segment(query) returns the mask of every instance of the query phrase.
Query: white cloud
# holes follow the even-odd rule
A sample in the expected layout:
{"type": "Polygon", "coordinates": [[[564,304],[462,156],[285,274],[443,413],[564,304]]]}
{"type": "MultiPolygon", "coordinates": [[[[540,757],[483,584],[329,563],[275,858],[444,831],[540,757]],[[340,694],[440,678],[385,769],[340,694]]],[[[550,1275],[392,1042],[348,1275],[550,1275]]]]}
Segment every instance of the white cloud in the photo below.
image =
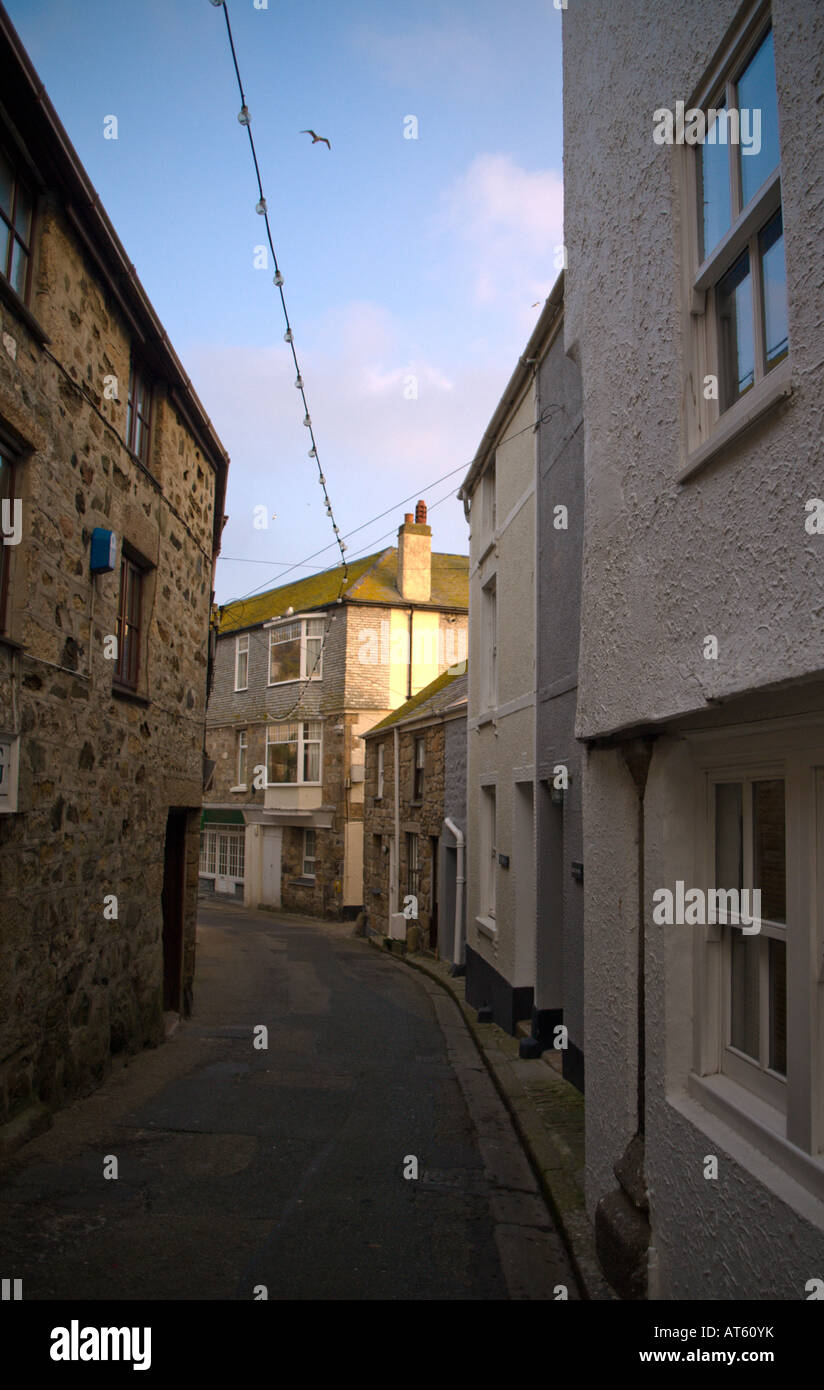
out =
{"type": "Polygon", "coordinates": [[[444,230],[459,239],[465,249],[475,303],[482,305],[509,303],[513,308],[546,296],[559,274],[555,266],[556,250],[563,242],[563,188],[561,176],[553,170],[529,171],[517,165],[508,155],[484,154],[475,159],[443,197],[441,222],[444,230]]]}

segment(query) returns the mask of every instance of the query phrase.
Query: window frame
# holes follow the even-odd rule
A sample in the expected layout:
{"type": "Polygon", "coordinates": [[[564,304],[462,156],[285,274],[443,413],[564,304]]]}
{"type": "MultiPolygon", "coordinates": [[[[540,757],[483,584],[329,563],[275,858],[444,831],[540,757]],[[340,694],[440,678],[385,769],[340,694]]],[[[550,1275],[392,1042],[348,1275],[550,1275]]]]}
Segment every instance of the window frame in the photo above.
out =
{"type": "Polygon", "coordinates": [[[714,822],[709,788],[719,781],[768,780],[780,775],[785,786],[786,899],[786,1102],[782,1111],[768,1096],[746,1086],[721,1065],[725,1023],[722,986],[727,970],[722,926],[693,927],[693,1035],[691,1065],[687,1078],[688,1093],[775,1161],[820,1199],[824,1198],[824,852],[824,725],[820,715],[774,721],[769,730],[753,725],[731,730],[684,734],[693,753],[697,884],[714,887],[714,822]]]}
{"type": "Polygon", "coordinates": [[[406,886],[407,896],[412,895],[419,903],[420,897],[420,886],[421,872],[419,836],[418,831],[406,831],[406,886]]]}
{"type": "Polygon", "coordinates": [[[479,913],[476,920],[481,928],[489,935],[495,935],[497,931],[496,919],[497,857],[496,841],[497,833],[497,786],[495,782],[481,783],[479,842],[479,913]]]}
{"type": "Polygon", "coordinates": [[[376,800],[382,800],[384,796],[385,772],[385,745],[382,741],[378,743],[377,752],[377,779],[376,800]]]}
{"type": "Polygon", "coordinates": [[[30,298],[36,230],[38,197],[36,184],[23,167],[20,157],[16,152],[10,138],[0,139],[0,150],[5,156],[12,172],[12,202],[10,218],[0,206],[0,219],[7,229],[9,239],[4,262],[0,267],[0,276],[11,291],[24,306],[28,306],[30,298]],[[19,191],[21,185],[28,193],[30,206],[28,234],[28,242],[24,241],[16,226],[19,191]],[[10,274],[16,245],[21,247],[26,260],[25,275],[22,290],[16,288],[10,274]]]}
{"type": "Polygon", "coordinates": [[[153,380],[140,361],[133,357],[130,364],[129,384],[128,388],[125,444],[132,456],[149,471],[151,454],[154,419],[154,387],[153,380]],[[145,414],[134,406],[137,390],[141,389],[148,403],[145,414]],[[138,423],[143,427],[138,441],[138,423]],[[136,442],[140,443],[140,450],[134,446],[136,442]]]}
{"type": "Polygon", "coordinates": [[[268,687],[280,686],[305,681],[320,681],[323,677],[323,648],[325,640],[326,614],[313,613],[291,615],[264,625],[269,631],[267,682],[268,687]],[[287,638],[283,641],[300,641],[299,675],[282,680],[272,680],[272,649],[279,644],[275,635],[279,629],[300,623],[300,633],[298,637],[287,638]],[[319,638],[321,643],[316,662],[308,673],[308,642],[317,642],[319,638]],[[313,622],[320,624],[323,631],[317,633],[309,633],[308,626],[313,622]]]}
{"type": "Polygon", "coordinates": [[[412,804],[422,804],[424,799],[425,779],[426,740],[424,735],[414,735],[412,804]]]}
{"type": "Polygon", "coordinates": [[[142,648],[145,637],[143,621],[145,606],[144,586],[147,569],[135,552],[123,544],[121,552],[116,624],[117,654],[113,675],[113,686],[132,693],[138,693],[143,673],[142,648]],[[137,607],[137,623],[129,623],[124,611],[126,606],[128,590],[124,582],[124,571],[136,577],[137,607]],[[126,648],[124,637],[124,620],[126,625],[136,633],[136,639],[129,649],[134,655],[134,679],[124,668],[124,655],[126,648]]]}
{"type": "Polygon", "coordinates": [[[480,635],[482,647],[481,656],[481,713],[494,712],[497,707],[498,690],[497,605],[497,571],[483,585],[481,590],[482,600],[481,630],[480,635]]]}
{"type": "Polygon", "coordinates": [[[236,635],[235,647],[234,692],[246,691],[248,687],[250,647],[250,633],[236,635]],[[238,679],[239,675],[240,657],[246,655],[245,683],[241,685],[238,679]],[[245,649],[240,645],[245,639],[245,649]]]}
{"type": "MultiPolygon", "coordinates": [[[[780,143],[778,164],[743,208],[740,204],[739,147],[727,139],[731,201],[731,225],[707,257],[702,255],[701,143],[675,145],[682,207],[681,230],[682,328],[685,346],[683,395],[682,464],[677,481],[685,482],[761,417],[791,393],[791,347],[769,367],[765,362],[762,258],[758,246],[761,232],[780,210],[784,236],[780,143]],[[749,252],[755,363],[753,384],[724,408],[725,387],[718,305],[718,286],[745,252],[749,252]],[[719,397],[705,397],[704,386],[708,376],[716,379],[719,397]]],[[[704,77],[686,107],[708,110],[729,102],[742,73],[773,26],[770,5],[761,0],[742,17],[712,72],[704,77]]]]}
{"type": "Polygon", "coordinates": [[[304,827],[302,833],[303,837],[302,858],[302,878],[316,880],[317,844],[317,831],[315,827],[304,827]],[[313,852],[310,856],[308,851],[310,834],[313,838],[313,852]],[[312,868],[307,870],[307,863],[311,863],[312,868]]]}
{"type": "Polygon", "coordinates": [[[321,787],[323,782],[323,721],[319,718],[302,720],[270,720],[266,727],[265,755],[266,787],[312,786],[321,787]],[[296,770],[298,774],[296,779],[283,782],[272,781],[269,777],[269,747],[281,743],[295,743],[297,747],[296,758],[296,770]],[[315,780],[309,780],[304,777],[308,747],[318,744],[318,763],[319,777],[315,780]],[[295,725],[299,731],[296,739],[270,739],[270,733],[282,725],[295,725]],[[310,724],[316,724],[320,731],[318,738],[308,738],[304,732],[310,724]]]}
{"type": "Polygon", "coordinates": [[[236,730],[236,782],[233,790],[245,790],[247,786],[248,756],[248,727],[236,730]]]}

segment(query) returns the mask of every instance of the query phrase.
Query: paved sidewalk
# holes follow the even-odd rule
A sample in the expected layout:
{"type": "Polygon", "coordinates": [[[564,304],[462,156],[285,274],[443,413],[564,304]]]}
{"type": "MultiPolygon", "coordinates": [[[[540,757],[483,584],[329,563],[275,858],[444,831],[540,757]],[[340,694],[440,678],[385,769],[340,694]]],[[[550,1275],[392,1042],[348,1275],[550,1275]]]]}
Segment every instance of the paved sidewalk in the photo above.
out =
{"type": "Polygon", "coordinates": [[[368,937],[369,944],[402,964],[427,974],[453,996],[462,1012],[477,1047],[509,1111],[525,1151],[537,1175],[580,1285],[582,1297],[594,1300],[613,1300],[618,1298],[603,1277],[597,1260],[593,1227],[586,1212],[584,1198],[584,1097],[562,1077],[560,1054],[548,1050],[540,1059],[524,1060],[519,1057],[519,1041],[494,1024],[478,1024],[476,1010],[466,1003],[464,978],[449,976],[450,963],[419,952],[410,952],[386,949],[384,937],[368,937]]]}

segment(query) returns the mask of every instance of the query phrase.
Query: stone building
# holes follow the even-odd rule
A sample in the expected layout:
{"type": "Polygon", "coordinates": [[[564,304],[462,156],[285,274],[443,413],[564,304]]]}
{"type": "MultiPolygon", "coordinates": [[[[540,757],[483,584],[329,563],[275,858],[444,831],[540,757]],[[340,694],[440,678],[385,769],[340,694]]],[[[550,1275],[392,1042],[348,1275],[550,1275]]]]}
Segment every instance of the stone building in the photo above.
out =
{"type": "Polygon", "coordinates": [[[824,8],[807,0],[708,0],[650,11],[647,4],[592,0],[564,9],[564,152],[567,348],[580,367],[583,388],[585,507],[577,735],[584,741],[587,1200],[606,1273],[622,1294],[670,1299],[806,1300],[824,1275],[824,556],[822,477],[824,426],[824,124],[820,120],[824,8]],[[755,912],[742,895],[758,891],[755,912]]]}
{"type": "Polygon", "coordinates": [[[460,964],[463,932],[462,898],[457,900],[459,872],[457,848],[465,831],[465,766],[467,682],[465,662],[448,670],[362,736],[365,746],[364,827],[364,904],[369,935],[407,940],[460,964]],[[460,823],[449,817],[452,809],[461,818],[460,823]]]}
{"type": "Polygon", "coordinates": [[[163,1040],[165,1010],[182,1010],[191,999],[210,616],[214,565],[221,534],[228,459],[4,11],[0,8],[0,452],[3,534],[0,575],[0,1116],[6,1148],[48,1120],[48,1109],[101,1081],[111,1054],[163,1040]]]}
{"type": "Polygon", "coordinates": [[[359,735],[432,681],[437,674],[466,656],[468,557],[431,552],[431,533],[423,501],[400,527],[396,546],[221,609],[213,688],[208,711],[207,750],[215,765],[205,804],[200,872],[202,891],[238,897],[248,905],[274,907],[323,916],[355,913],[363,903],[364,750],[359,735]]]}

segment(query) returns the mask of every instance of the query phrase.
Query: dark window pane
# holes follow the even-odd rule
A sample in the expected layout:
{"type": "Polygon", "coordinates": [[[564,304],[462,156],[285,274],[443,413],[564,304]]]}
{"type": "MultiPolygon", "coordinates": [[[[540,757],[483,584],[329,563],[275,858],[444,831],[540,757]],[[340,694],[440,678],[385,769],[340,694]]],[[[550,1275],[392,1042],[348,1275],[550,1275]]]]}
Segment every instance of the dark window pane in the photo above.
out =
{"type": "Polygon", "coordinates": [[[10,232],[5,222],[0,218],[0,273],[8,278],[9,264],[10,232]]]}
{"type": "Polygon", "coordinates": [[[297,742],[288,743],[269,743],[267,750],[267,780],[271,783],[297,783],[297,742]]]}
{"type": "Polygon", "coordinates": [[[761,918],[782,924],[786,922],[786,878],[784,781],[777,779],[753,783],[753,887],[761,890],[761,918]]]}
{"type": "Polygon", "coordinates": [[[270,683],[300,678],[300,639],[296,638],[290,641],[273,643],[270,652],[270,683]]]}
{"type": "Polygon", "coordinates": [[[11,220],[14,182],[14,176],[12,168],[4,152],[0,149],[0,208],[5,214],[11,220]]]}
{"type": "Polygon", "coordinates": [[[741,169],[742,207],[747,204],[779,162],[778,118],[772,30],[770,30],[739,79],[737,85],[737,102],[739,111],[750,111],[749,118],[742,118],[742,136],[747,135],[751,140],[751,153],[747,153],[743,138],[738,148],[741,169]]]}
{"type": "Polygon", "coordinates": [[[14,224],[16,232],[23,242],[28,246],[30,239],[32,207],[32,200],[28,189],[18,182],[15,207],[14,224]]]}
{"type": "Polygon", "coordinates": [[[23,298],[25,294],[28,258],[20,242],[14,241],[12,249],[10,274],[8,279],[18,295],[23,298]]]}
{"type": "Polygon", "coordinates": [[[769,941],[769,1023],[770,1045],[769,1065],[771,1069],[786,1076],[786,943],[772,938],[769,941]]]}
{"type": "Polygon", "coordinates": [[[717,292],[723,384],[724,409],[729,407],[754,383],[754,350],[752,290],[748,253],[744,253],[719,283],[717,292]]]}
{"type": "MultiPolygon", "coordinates": [[[[729,147],[727,143],[710,143],[709,139],[700,147],[698,160],[699,178],[699,196],[701,208],[702,260],[709,255],[728,230],[731,222],[731,205],[729,147]]],[[[725,132],[725,108],[721,107],[724,115],[715,121],[707,132],[708,138],[714,130],[717,138],[725,132]]]]}
{"type": "Polygon", "coordinates": [[[727,890],[742,890],[743,880],[742,784],[738,783],[716,784],[716,825],[715,830],[716,852],[716,880],[715,887],[727,890]]]}
{"type": "Polygon", "coordinates": [[[755,935],[746,936],[739,930],[733,927],[731,934],[731,1045],[755,1060],[759,1060],[759,937],[755,935]]]}
{"type": "Polygon", "coordinates": [[[787,294],[782,215],[780,210],[763,229],[759,238],[761,256],[764,311],[765,353],[767,369],[774,365],[786,355],[788,344],[787,294]]]}

